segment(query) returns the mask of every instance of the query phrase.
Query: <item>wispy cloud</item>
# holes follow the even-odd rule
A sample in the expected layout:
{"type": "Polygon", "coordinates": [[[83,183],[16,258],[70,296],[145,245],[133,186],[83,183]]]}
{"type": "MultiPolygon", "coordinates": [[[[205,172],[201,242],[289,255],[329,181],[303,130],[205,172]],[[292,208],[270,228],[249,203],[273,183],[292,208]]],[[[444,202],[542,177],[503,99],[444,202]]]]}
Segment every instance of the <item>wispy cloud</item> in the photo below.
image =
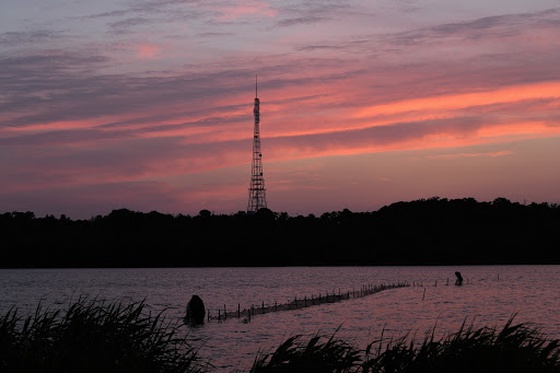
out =
{"type": "Polygon", "coordinates": [[[44,30],[21,31],[11,31],[0,33],[0,47],[20,47],[24,45],[42,43],[51,41],[60,38],[61,34],[55,30],[43,29],[44,30]]]}
{"type": "Polygon", "coordinates": [[[141,17],[136,17],[132,18],[128,18],[113,22],[108,23],[113,33],[120,34],[133,31],[131,29],[137,26],[144,26],[154,22],[154,21],[147,18],[141,17]]]}

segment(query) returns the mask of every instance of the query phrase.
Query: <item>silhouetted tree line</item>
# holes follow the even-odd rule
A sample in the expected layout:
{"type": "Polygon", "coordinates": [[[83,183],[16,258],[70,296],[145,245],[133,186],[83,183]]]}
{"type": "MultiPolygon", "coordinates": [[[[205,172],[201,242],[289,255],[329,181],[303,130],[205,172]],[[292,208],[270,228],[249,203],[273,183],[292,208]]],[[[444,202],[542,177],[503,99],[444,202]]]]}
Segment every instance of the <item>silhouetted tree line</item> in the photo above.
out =
{"type": "Polygon", "coordinates": [[[197,216],[164,214],[155,211],[144,213],[124,209],[114,210],[106,216],[97,216],[87,220],[72,220],[63,215],[59,218],[49,215],[38,219],[33,212],[8,212],[0,215],[1,251],[0,267],[174,267],[199,266],[379,265],[542,264],[560,264],[560,205],[544,203],[519,204],[501,197],[489,202],[479,202],[472,198],[452,199],[434,197],[406,202],[397,202],[372,212],[332,211],[321,215],[293,216],[263,208],[253,215],[242,212],[229,215],[215,214],[203,209],[197,216]]]}

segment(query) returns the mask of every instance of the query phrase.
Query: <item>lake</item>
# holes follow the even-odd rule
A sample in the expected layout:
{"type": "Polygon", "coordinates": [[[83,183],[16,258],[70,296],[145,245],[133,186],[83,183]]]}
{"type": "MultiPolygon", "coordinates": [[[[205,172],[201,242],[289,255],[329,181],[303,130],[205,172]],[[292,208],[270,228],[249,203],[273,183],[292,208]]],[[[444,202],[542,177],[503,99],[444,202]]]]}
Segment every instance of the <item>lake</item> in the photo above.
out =
{"type": "Polygon", "coordinates": [[[358,290],[365,285],[408,283],[407,287],[384,290],[366,297],[287,311],[254,316],[249,323],[233,317],[223,321],[210,320],[200,327],[184,327],[183,331],[192,345],[200,346],[200,356],[214,364],[217,372],[248,371],[258,351],[269,352],[290,337],[296,334],[338,336],[360,348],[381,336],[398,338],[408,333],[413,338],[422,339],[433,327],[437,337],[458,331],[464,321],[467,325],[501,327],[515,314],[514,322],[534,324],[547,338],[560,339],[560,266],[452,266],[341,267],[189,268],[85,269],[0,269],[0,311],[3,315],[10,307],[15,306],[25,315],[32,313],[40,302],[45,309],[63,308],[81,296],[110,301],[115,300],[126,302],[144,301],[154,313],[162,311],[171,323],[184,317],[186,304],[193,294],[199,295],[212,315],[225,308],[229,311],[255,306],[280,304],[307,297],[358,290]],[[460,271],[464,279],[464,286],[455,286],[455,271],[460,271]]]}

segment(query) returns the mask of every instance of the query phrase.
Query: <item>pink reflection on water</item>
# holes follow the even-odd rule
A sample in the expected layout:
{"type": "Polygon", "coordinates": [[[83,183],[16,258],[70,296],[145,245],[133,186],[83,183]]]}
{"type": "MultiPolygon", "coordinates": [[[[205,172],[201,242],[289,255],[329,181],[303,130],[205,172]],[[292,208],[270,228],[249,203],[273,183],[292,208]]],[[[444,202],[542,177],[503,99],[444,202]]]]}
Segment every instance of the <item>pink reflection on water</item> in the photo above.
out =
{"type": "MultiPolygon", "coordinates": [[[[204,352],[217,367],[226,371],[249,368],[258,351],[270,352],[292,335],[312,336],[318,334],[330,336],[334,333],[342,339],[361,349],[382,336],[385,341],[405,336],[419,343],[432,331],[437,339],[458,331],[464,322],[467,327],[495,327],[499,330],[514,315],[514,323],[528,323],[539,329],[549,338],[560,338],[560,325],[555,320],[560,320],[560,296],[557,290],[559,280],[555,270],[548,273],[548,281],[543,279],[544,274],[534,277],[518,268],[516,272],[502,273],[482,271],[479,267],[470,269],[461,269],[465,280],[464,286],[455,286],[453,272],[449,272],[449,278],[441,276],[443,271],[437,270],[433,273],[416,273],[419,277],[413,280],[415,286],[386,290],[367,297],[295,310],[255,316],[248,325],[237,319],[207,325],[208,336],[219,336],[216,346],[204,352]]],[[[212,345],[212,337],[208,343],[212,345]]]]}
{"type": "Polygon", "coordinates": [[[186,304],[193,294],[200,295],[211,313],[225,306],[229,310],[254,305],[282,303],[307,296],[357,289],[367,284],[407,282],[414,286],[383,291],[366,297],[294,310],[256,316],[248,323],[235,318],[222,322],[207,322],[202,327],[181,329],[192,344],[200,347],[200,357],[215,364],[217,372],[248,371],[258,351],[269,352],[294,334],[331,336],[335,331],[339,337],[361,349],[382,335],[385,340],[406,335],[421,340],[434,326],[436,337],[458,331],[462,323],[501,328],[514,313],[516,322],[534,324],[551,338],[560,339],[560,266],[473,266],[469,267],[314,267],[250,268],[100,269],[0,270],[0,310],[5,311],[15,304],[25,313],[33,313],[39,301],[50,308],[64,308],[82,294],[102,299],[128,301],[145,301],[155,313],[164,310],[169,321],[179,321],[184,315],[186,304]],[[453,286],[457,269],[465,279],[463,286],[453,286]]]}

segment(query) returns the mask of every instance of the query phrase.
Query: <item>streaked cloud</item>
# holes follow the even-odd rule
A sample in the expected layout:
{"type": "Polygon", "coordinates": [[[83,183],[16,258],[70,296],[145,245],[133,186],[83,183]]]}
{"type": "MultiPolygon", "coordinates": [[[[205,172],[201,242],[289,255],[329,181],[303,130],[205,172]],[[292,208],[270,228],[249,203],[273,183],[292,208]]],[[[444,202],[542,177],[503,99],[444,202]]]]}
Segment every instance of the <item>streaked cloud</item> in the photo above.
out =
{"type": "Polygon", "coordinates": [[[500,151],[490,152],[468,153],[455,153],[445,154],[429,155],[425,158],[436,159],[446,159],[465,158],[494,157],[500,157],[507,156],[512,154],[512,152],[507,150],[500,151]]]}

